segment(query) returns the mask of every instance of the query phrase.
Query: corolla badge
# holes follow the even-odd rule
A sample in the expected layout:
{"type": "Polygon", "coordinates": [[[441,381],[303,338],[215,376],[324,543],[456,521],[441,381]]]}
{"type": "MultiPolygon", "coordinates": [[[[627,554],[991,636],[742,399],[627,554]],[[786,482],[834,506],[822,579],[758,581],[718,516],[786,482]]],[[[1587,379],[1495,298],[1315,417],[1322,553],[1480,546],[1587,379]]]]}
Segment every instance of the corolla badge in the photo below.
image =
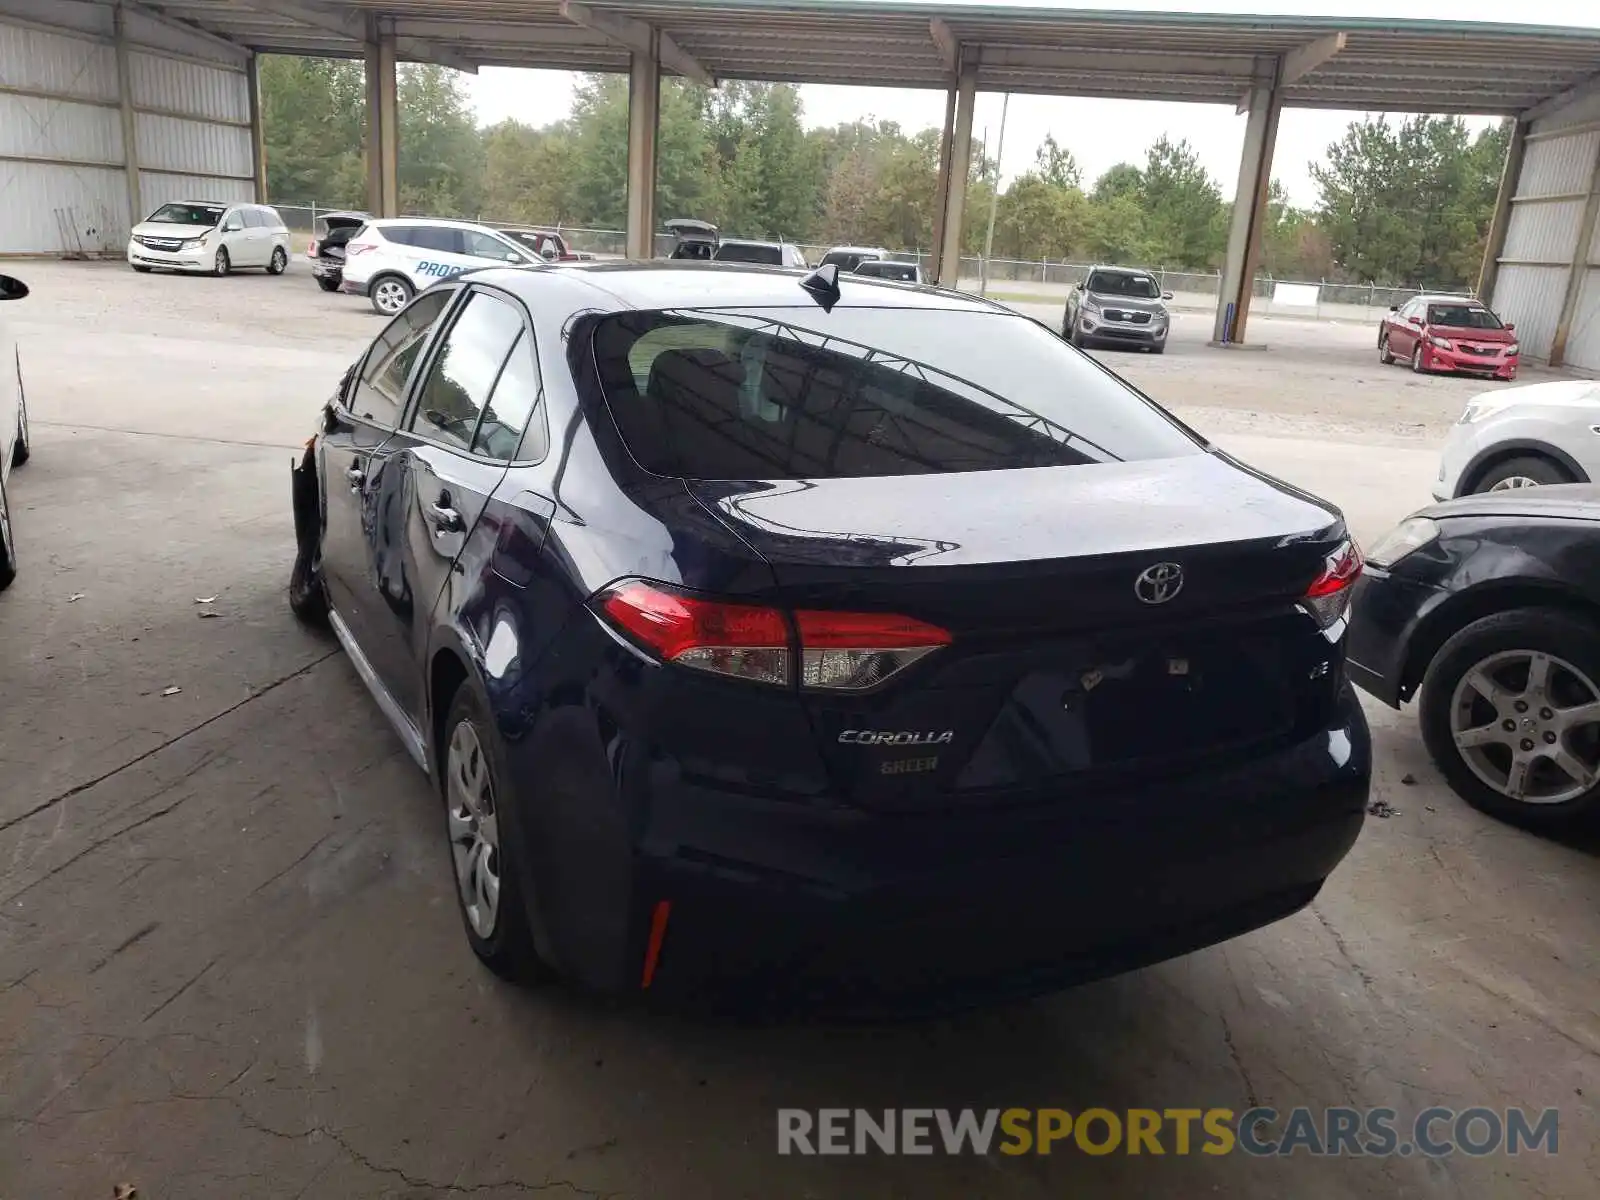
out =
{"type": "Polygon", "coordinates": [[[1156,605],[1168,602],[1180,592],[1184,584],[1184,571],[1180,564],[1169,562],[1159,562],[1148,567],[1137,576],[1134,585],[1134,590],[1138,599],[1147,604],[1156,605]]]}

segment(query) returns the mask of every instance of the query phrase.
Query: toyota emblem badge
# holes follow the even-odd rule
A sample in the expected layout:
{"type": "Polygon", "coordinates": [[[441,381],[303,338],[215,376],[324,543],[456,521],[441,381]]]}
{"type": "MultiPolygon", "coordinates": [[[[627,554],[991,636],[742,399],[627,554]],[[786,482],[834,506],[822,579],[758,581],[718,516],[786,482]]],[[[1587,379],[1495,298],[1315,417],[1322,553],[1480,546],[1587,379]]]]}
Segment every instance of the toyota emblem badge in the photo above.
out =
{"type": "Polygon", "coordinates": [[[1182,589],[1184,582],[1184,570],[1179,564],[1171,562],[1160,562],[1144,569],[1137,577],[1134,584],[1135,594],[1141,602],[1152,605],[1164,604],[1174,598],[1182,589]]]}

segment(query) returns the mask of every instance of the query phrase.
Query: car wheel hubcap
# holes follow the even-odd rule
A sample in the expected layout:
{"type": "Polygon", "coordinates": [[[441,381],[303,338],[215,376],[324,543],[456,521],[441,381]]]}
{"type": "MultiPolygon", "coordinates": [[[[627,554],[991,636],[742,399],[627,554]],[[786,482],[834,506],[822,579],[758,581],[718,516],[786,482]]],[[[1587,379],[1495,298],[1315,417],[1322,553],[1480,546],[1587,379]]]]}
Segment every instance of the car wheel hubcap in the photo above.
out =
{"type": "Polygon", "coordinates": [[[404,305],[405,299],[404,291],[398,284],[390,283],[379,284],[376,295],[379,305],[386,312],[396,312],[404,305]]]}
{"type": "Polygon", "coordinates": [[[1493,484],[1489,490],[1495,492],[1539,486],[1539,481],[1524,475],[1513,475],[1500,480],[1493,484]]]}
{"type": "Polygon", "coordinates": [[[285,264],[285,257],[282,249],[274,251],[272,262],[274,269],[281,272],[284,268],[285,264]]]}
{"type": "Polygon", "coordinates": [[[448,826],[460,897],[469,924],[479,937],[487,940],[495,929],[501,885],[498,822],[491,778],[485,755],[473,725],[464,720],[455,727],[449,746],[446,768],[448,826]]]}
{"type": "Polygon", "coordinates": [[[1462,759],[1480,780],[1504,797],[1526,804],[1558,804],[1580,797],[1600,782],[1600,688],[1582,672],[1563,659],[1543,652],[1516,650],[1490,655],[1467,672],[1456,686],[1451,705],[1451,734],[1462,759]]]}

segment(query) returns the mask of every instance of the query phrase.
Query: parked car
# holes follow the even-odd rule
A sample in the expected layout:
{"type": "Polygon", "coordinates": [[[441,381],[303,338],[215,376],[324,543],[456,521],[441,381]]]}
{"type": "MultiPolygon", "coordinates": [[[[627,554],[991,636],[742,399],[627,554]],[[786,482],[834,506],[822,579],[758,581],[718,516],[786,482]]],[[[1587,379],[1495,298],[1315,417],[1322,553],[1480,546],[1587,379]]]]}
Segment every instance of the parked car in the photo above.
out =
{"type": "Polygon", "coordinates": [[[1378,338],[1379,357],[1385,365],[1407,360],[1414,372],[1462,372],[1509,380],[1516,379],[1520,352],[1513,325],[1503,323],[1488,307],[1470,297],[1424,294],[1390,310],[1381,323],[1378,338]]]}
{"type": "Polygon", "coordinates": [[[700,220],[685,218],[677,218],[663,222],[663,226],[674,237],[674,246],[668,257],[675,260],[709,261],[714,257],[719,240],[719,232],[716,226],[700,220]]]}
{"type": "Polygon", "coordinates": [[[1461,498],[1421,510],[1373,546],[1355,596],[1348,669],[1357,684],[1391,707],[1420,696],[1420,723],[1429,752],[1456,793],[1489,814],[1528,825],[1552,827],[1590,820],[1600,813],[1600,486],[1578,485],[1498,492],[1461,498]]]}
{"type": "Polygon", "coordinates": [[[314,236],[307,250],[307,257],[311,262],[313,276],[322,290],[330,292],[338,291],[341,284],[347,244],[369,219],[367,213],[353,212],[318,213],[314,225],[314,236]]]}
{"type": "Polygon", "coordinates": [[[593,254],[573,251],[563,235],[559,231],[522,226],[495,225],[495,230],[519,243],[543,260],[549,262],[569,262],[588,261],[594,258],[593,254]]]}
{"type": "Polygon", "coordinates": [[[1156,277],[1145,271],[1118,267],[1096,266],[1068,293],[1061,334],[1081,349],[1099,345],[1130,347],[1163,354],[1170,326],[1170,314],[1164,302],[1172,298],[1172,293],[1163,291],[1156,277]]]}
{"type": "Polygon", "coordinates": [[[1566,380],[1498,390],[1471,397],[1446,439],[1434,491],[1435,499],[1540,485],[1582,482],[1600,479],[1600,384],[1587,380],[1566,380]]]}
{"type": "Polygon", "coordinates": [[[917,264],[894,261],[885,258],[862,261],[852,272],[857,275],[919,284],[924,282],[920,268],[917,264]]]}
{"type": "Polygon", "coordinates": [[[865,262],[888,259],[889,253],[886,249],[879,247],[837,246],[824,253],[818,265],[835,265],[844,273],[856,272],[865,262]]]}
{"type": "Polygon", "coordinates": [[[127,260],[134,270],[142,273],[157,269],[187,272],[208,272],[222,277],[239,268],[261,268],[274,275],[283,275],[289,263],[289,232],[277,210],[261,205],[187,201],[165,204],[132,229],[127,249],[127,260]]]}
{"type": "Polygon", "coordinates": [[[401,218],[369,220],[347,243],[340,291],[367,296],[375,312],[391,317],[405,308],[415,294],[436,281],[492,265],[531,266],[544,262],[529,248],[486,226],[458,220],[401,218]]]}
{"type": "Polygon", "coordinates": [[[713,261],[743,264],[777,266],[804,269],[808,267],[807,261],[798,247],[786,242],[763,241],[746,239],[721,238],[713,255],[713,261]]]}
{"type": "MultiPolygon", "coordinates": [[[[0,312],[0,592],[8,587],[16,576],[18,567],[13,514],[7,484],[12,468],[24,464],[30,457],[29,429],[19,352],[4,312],[0,312]]],[[[29,290],[22,280],[0,273],[0,302],[18,301],[28,297],[29,290]]]]}
{"type": "Polygon", "coordinates": [[[439,788],[467,940],[485,964],[508,975],[560,974],[600,990],[944,1006],[998,994],[1034,992],[1182,953],[1278,919],[1309,902],[1359,834],[1371,772],[1368,729],[1342,668],[1346,601],[1361,560],[1335,508],[1236,463],[1038,324],[992,303],[946,291],[832,286],[836,277],[664,262],[482,271],[423,292],[387,326],[337,389],[292,479],[298,544],[289,601],[303,620],[327,620],[410,754],[439,788]]]}

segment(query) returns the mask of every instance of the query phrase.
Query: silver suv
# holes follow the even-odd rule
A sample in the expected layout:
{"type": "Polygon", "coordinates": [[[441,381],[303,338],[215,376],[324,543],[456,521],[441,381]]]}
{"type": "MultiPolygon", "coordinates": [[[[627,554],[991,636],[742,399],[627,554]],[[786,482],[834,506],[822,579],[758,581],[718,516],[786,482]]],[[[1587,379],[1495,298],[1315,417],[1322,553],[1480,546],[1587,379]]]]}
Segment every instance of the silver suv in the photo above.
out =
{"type": "Polygon", "coordinates": [[[1068,293],[1061,334],[1080,349],[1102,344],[1147,349],[1154,353],[1164,352],[1170,325],[1170,314],[1164,302],[1172,298],[1172,292],[1163,292],[1155,276],[1144,270],[1097,265],[1068,293]]]}

